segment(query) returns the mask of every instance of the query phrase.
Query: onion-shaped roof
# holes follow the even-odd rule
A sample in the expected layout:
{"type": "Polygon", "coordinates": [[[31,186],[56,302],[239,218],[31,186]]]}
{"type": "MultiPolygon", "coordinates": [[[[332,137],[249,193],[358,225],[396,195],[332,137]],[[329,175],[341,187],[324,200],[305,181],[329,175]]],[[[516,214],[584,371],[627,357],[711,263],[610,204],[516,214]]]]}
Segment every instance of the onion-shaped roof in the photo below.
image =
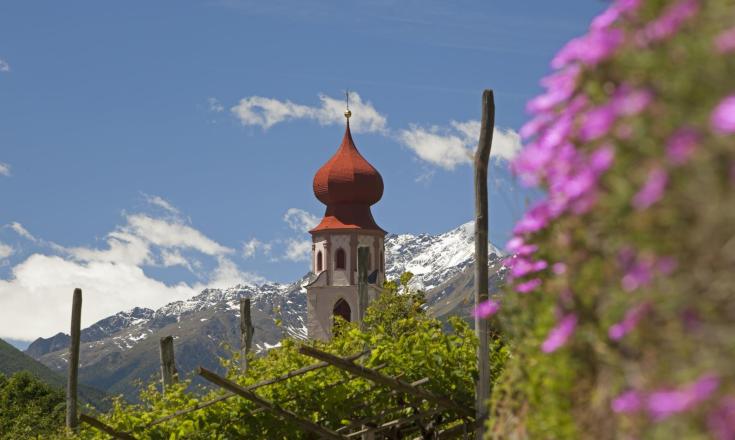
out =
{"type": "Polygon", "coordinates": [[[381,175],[358,151],[352,138],[348,122],[342,142],[335,155],[317,171],[313,181],[313,188],[315,196],[323,203],[328,206],[332,205],[357,204],[371,205],[377,203],[382,198],[384,186],[381,175]]]}

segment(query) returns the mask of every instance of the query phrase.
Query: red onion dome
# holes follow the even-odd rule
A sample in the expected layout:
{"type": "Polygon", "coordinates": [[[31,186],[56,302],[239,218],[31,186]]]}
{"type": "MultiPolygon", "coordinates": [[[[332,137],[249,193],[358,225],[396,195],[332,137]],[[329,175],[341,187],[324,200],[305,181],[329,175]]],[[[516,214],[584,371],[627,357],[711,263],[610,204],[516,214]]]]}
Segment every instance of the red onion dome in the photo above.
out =
{"type": "Polygon", "coordinates": [[[315,196],[323,203],[328,206],[333,205],[372,205],[378,202],[382,197],[384,188],[381,175],[358,151],[352,138],[348,122],[342,143],[337,151],[331,159],[317,171],[313,181],[313,188],[315,196]]]}

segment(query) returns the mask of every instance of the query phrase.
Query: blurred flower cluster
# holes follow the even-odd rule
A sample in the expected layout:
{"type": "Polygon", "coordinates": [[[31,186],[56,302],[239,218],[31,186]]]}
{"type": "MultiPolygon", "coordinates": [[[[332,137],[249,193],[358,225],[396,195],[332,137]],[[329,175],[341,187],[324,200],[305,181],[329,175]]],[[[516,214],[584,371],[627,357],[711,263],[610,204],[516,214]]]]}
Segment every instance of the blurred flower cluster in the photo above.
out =
{"type": "Polygon", "coordinates": [[[511,341],[517,369],[507,373],[508,382],[518,387],[514,374],[541,389],[527,390],[525,405],[517,405],[508,389],[499,388],[494,397],[494,433],[502,433],[505,419],[544,426],[603,438],[634,437],[672,438],[707,437],[734,439],[735,366],[735,2],[731,0],[617,0],[591,23],[588,34],[569,41],[550,62],[554,72],[540,81],[546,91],[526,104],[531,118],[520,131],[527,144],[510,167],[523,183],[545,189],[545,198],[527,211],[514,228],[505,265],[509,267],[512,286],[502,299],[493,298],[493,307],[477,308],[480,316],[498,315],[498,324],[511,341]],[[569,413],[551,417],[552,409],[538,407],[539,415],[528,408],[549,404],[552,400],[569,413]],[[555,362],[569,369],[553,371],[555,362]]]}

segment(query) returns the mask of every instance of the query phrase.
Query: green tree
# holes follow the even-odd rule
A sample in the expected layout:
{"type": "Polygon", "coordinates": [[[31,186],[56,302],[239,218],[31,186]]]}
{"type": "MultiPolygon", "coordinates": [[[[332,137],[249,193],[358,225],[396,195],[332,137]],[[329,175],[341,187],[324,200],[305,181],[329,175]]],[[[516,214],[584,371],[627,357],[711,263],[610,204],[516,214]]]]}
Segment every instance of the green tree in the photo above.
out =
{"type": "Polygon", "coordinates": [[[59,433],[63,427],[65,410],[65,400],[63,392],[46,384],[28,372],[17,372],[8,378],[0,373],[0,439],[13,440],[31,438],[44,438],[59,433]]]}
{"type": "MultiPolygon", "coordinates": [[[[283,340],[282,345],[253,360],[246,375],[240,375],[235,352],[232,359],[222,361],[230,378],[245,386],[278,376],[304,366],[314,364],[315,360],[297,353],[299,345],[305,343],[340,356],[352,355],[370,348],[370,353],[361,361],[366,367],[379,368],[383,374],[400,377],[407,382],[430,378],[423,387],[432,392],[450,397],[461,404],[471,406],[474,392],[476,340],[472,329],[459,318],[451,320],[452,331],[444,332],[441,322],[426,315],[418,299],[421,295],[408,289],[409,276],[403,278],[400,292],[389,282],[384,293],[367,309],[364,330],[354,323],[343,322],[335,337],[329,342],[283,340]]],[[[266,411],[262,411],[245,399],[234,398],[155,426],[146,428],[146,424],[161,417],[222,395],[220,390],[197,393],[189,392],[184,382],[162,395],[152,383],[141,395],[141,404],[129,405],[117,400],[112,411],[100,417],[118,430],[133,432],[138,439],[217,439],[242,438],[287,439],[310,438],[295,427],[266,411]]],[[[394,411],[396,417],[411,414],[427,405],[406,396],[395,394],[366,380],[350,377],[336,368],[321,369],[258,389],[257,394],[307,419],[332,429],[344,426],[350,421],[388,410],[394,411]]],[[[508,354],[498,341],[493,341],[494,375],[498,375],[508,354]]],[[[86,427],[80,435],[83,439],[103,436],[86,427]]]]}

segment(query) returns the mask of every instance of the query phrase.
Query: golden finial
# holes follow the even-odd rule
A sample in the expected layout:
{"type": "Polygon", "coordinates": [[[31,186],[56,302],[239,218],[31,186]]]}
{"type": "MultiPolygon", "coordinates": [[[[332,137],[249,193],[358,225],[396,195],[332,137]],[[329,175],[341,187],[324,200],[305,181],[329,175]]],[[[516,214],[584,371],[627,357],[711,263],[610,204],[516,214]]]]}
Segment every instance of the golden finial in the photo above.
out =
{"type": "Polygon", "coordinates": [[[348,121],[352,114],[349,108],[349,90],[347,90],[345,91],[346,103],[346,110],[344,113],[344,115],[348,121]]]}

